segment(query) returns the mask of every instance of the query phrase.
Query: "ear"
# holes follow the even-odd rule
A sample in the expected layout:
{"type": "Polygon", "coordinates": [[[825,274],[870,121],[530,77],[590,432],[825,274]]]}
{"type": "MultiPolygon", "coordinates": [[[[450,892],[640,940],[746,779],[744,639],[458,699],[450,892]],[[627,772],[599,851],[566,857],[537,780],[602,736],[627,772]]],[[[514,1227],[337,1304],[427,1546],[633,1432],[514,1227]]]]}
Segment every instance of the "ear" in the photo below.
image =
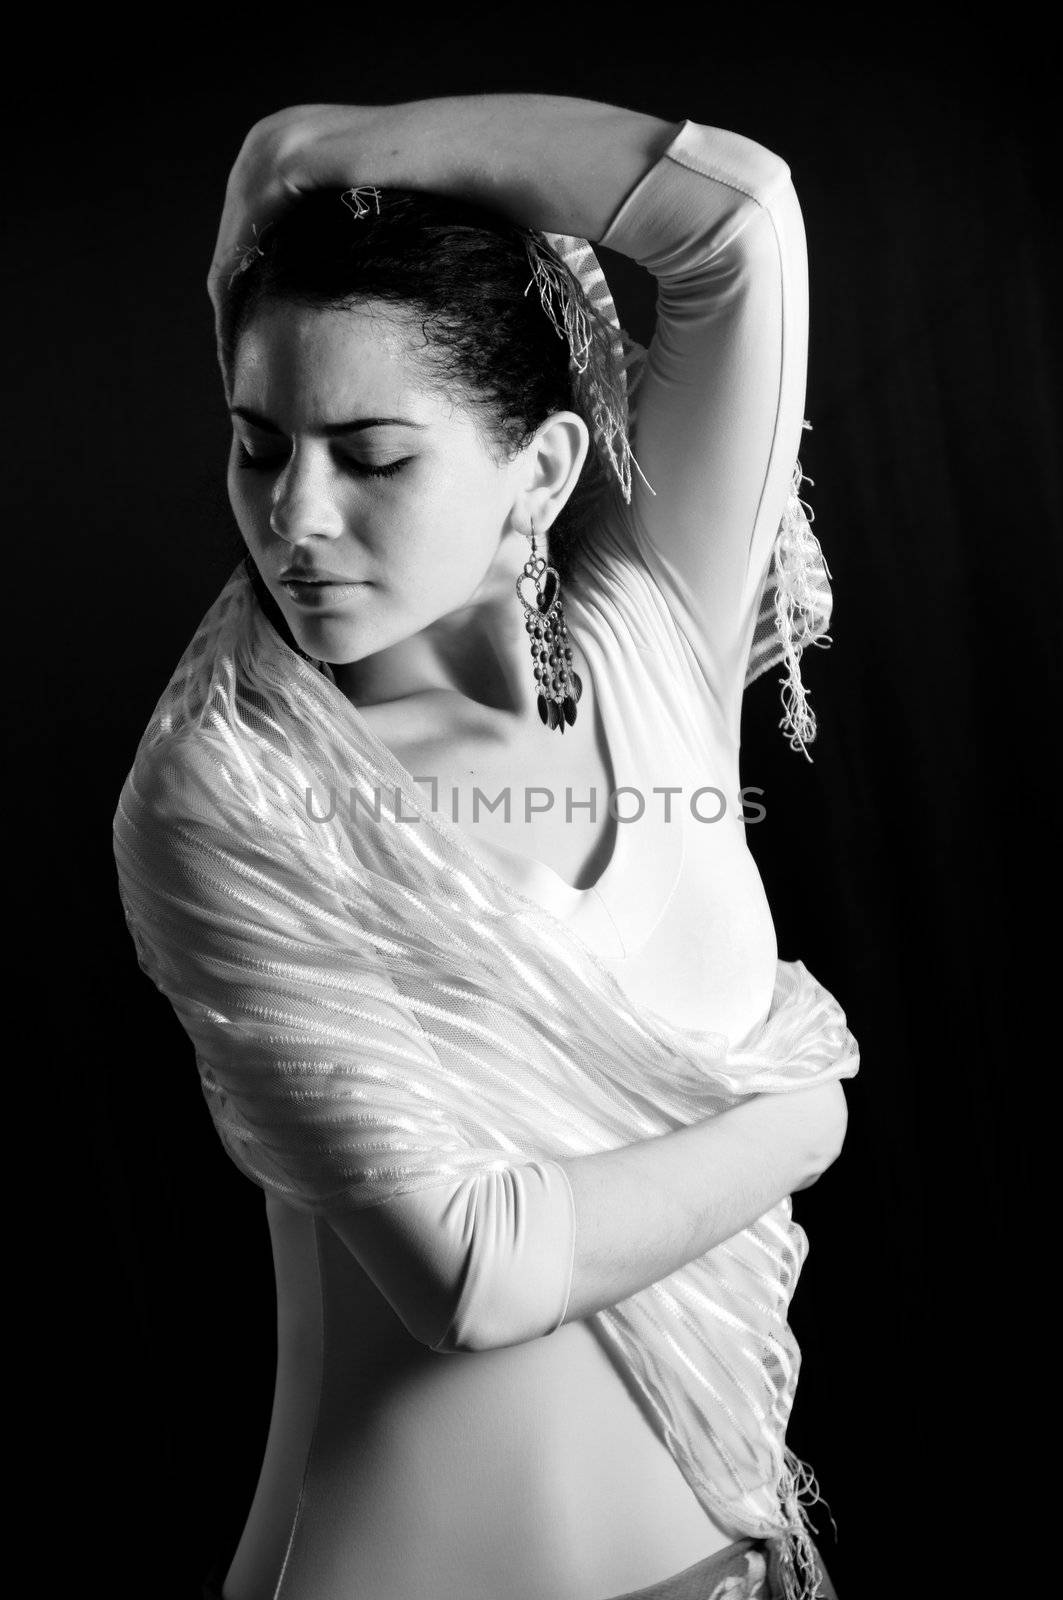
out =
{"type": "Polygon", "coordinates": [[[519,476],[519,489],[513,507],[514,518],[518,526],[534,526],[537,533],[545,534],[558,516],[575,488],[590,447],[589,431],[583,419],[575,411],[556,412],[542,423],[522,453],[522,469],[519,476]]]}

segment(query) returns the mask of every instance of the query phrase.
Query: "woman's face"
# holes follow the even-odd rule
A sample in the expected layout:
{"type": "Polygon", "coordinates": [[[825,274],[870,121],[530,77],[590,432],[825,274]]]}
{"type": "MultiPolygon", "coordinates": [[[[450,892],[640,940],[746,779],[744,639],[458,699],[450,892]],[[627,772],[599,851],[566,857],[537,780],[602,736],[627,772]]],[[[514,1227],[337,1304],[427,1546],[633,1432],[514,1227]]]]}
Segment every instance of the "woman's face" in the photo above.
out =
{"type": "Polygon", "coordinates": [[[469,410],[431,387],[416,346],[424,344],[420,323],[379,304],[337,312],[280,303],[261,307],[240,337],[232,377],[233,440],[228,471],[229,495],[243,539],[300,647],[312,656],[333,663],[353,663],[411,636],[471,601],[495,563],[505,533],[517,540],[510,564],[518,572],[528,550],[510,515],[521,484],[521,457],[502,463],[469,410]]]}

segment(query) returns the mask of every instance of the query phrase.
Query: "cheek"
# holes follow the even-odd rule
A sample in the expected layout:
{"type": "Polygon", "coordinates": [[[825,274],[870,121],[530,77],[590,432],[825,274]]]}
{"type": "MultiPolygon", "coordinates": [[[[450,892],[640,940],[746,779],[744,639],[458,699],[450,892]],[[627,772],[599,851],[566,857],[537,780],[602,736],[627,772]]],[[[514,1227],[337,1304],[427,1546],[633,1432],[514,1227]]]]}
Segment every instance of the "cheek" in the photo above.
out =
{"type": "Polygon", "coordinates": [[[438,575],[453,587],[453,574],[487,564],[497,547],[508,505],[505,481],[478,458],[455,450],[394,479],[394,487],[381,497],[376,514],[367,520],[366,537],[392,556],[396,564],[419,574],[438,575]]]}
{"type": "Polygon", "coordinates": [[[497,543],[507,511],[512,503],[512,486],[508,472],[488,458],[481,447],[471,447],[463,439],[452,452],[445,453],[434,469],[424,480],[424,499],[436,524],[446,531],[448,542],[453,541],[466,548],[482,546],[486,540],[497,543]]]}
{"type": "Polygon", "coordinates": [[[392,553],[392,570],[414,590],[435,597],[444,609],[464,602],[486,573],[498,549],[505,513],[494,484],[469,482],[456,475],[437,491],[400,506],[384,546],[392,553]]]}

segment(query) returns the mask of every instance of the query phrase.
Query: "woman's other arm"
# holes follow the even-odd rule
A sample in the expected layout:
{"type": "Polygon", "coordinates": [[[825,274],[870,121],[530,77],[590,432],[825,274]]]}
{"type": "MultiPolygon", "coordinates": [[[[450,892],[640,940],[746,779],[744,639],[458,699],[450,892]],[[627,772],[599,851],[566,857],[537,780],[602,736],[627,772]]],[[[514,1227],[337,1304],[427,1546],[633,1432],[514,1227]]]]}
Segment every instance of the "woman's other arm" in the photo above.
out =
{"type": "Polygon", "coordinates": [[[787,1195],[814,1182],[839,1154],[847,1121],[841,1083],[832,1082],[782,1095],[760,1095],[692,1126],[602,1152],[522,1164],[392,1199],[369,1209],[329,1213],[330,1222],[414,1336],[441,1353],[492,1349],[543,1336],[566,1322],[581,1320],[650,1286],[751,1225],[787,1195]]]}
{"type": "Polygon", "coordinates": [[[534,1160],[498,1156],[454,1174],[453,1159],[468,1150],[468,1134],[424,1091],[446,1071],[421,1023],[359,931],[357,907],[339,898],[318,905],[306,892],[304,865],[280,833],[254,826],[236,828],[216,803],[220,783],[228,804],[229,751],[184,738],[139,758],[115,816],[115,846],[124,902],[144,970],[170,999],[192,1039],[219,1133],[238,1165],[266,1186],[326,1217],[411,1333],[434,1350],[478,1350],[522,1342],[625,1299],[734,1235],[825,1168],[837,1153],[844,1124],[843,1091],[835,1084],[752,1098],[697,1124],[606,1151],[534,1160]],[[435,1173],[418,1189],[376,1202],[365,1200],[365,1180],[391,1167],[435,1173]]]}
{"type": "Polygon", "coordinates": [[[561,1160],[574,1192],[577,1248],[566,1320],[577,1320],[623,1299],[694,1260],[752,1224],[788,1195],[814,1183],[839,1155],[848,1121],[842,1083],[834,1081],[786,1094],[759,1095],[704,1122],[611,1151],[561,1160]]]}

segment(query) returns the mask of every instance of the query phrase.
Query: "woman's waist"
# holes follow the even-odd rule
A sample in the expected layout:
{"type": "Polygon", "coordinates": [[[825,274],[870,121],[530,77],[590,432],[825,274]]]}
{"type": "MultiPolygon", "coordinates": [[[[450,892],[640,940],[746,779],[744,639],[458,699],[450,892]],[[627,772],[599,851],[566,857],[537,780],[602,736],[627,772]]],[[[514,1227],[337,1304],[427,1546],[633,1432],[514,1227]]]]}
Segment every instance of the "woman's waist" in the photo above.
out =
{"type": "Polygon", "coordinates": [[[387,1561],[397,1515],[404,1516],[404,1541],[420,1544],[427,1562],[434,1546],[448,1547],[451,1527],[461,1530],[459,1553],[470,1574],[480,1563],[485,1576],[500,1553],[519,1548],[573,1584],[582,1570],[600,1579],[600,1595],[638,1587],[722,1548],[738,1535],[712,1521],[586,1322],[567,1324],[546,1338],[487,1352],[440,1354],[416,1342],[393,1316],[388,1333],[374,1317],[375,1339],[342,1318],[328,1320],[320,1369],[281,1350],[276,1415],[290,1419],[290,1439],[282,1427],[271,1431],[269,1447],[285,1460],[306,1436],[305,1420],[317,1416],[301,1490],[301,1508],[276,1506],[273,1513],[297,1521],[296,1536],[350,1550],[352,1559],[387,1561]],[[317,1519],[314,1507],[343,1505],[345,1513],[317,1519]]]}

